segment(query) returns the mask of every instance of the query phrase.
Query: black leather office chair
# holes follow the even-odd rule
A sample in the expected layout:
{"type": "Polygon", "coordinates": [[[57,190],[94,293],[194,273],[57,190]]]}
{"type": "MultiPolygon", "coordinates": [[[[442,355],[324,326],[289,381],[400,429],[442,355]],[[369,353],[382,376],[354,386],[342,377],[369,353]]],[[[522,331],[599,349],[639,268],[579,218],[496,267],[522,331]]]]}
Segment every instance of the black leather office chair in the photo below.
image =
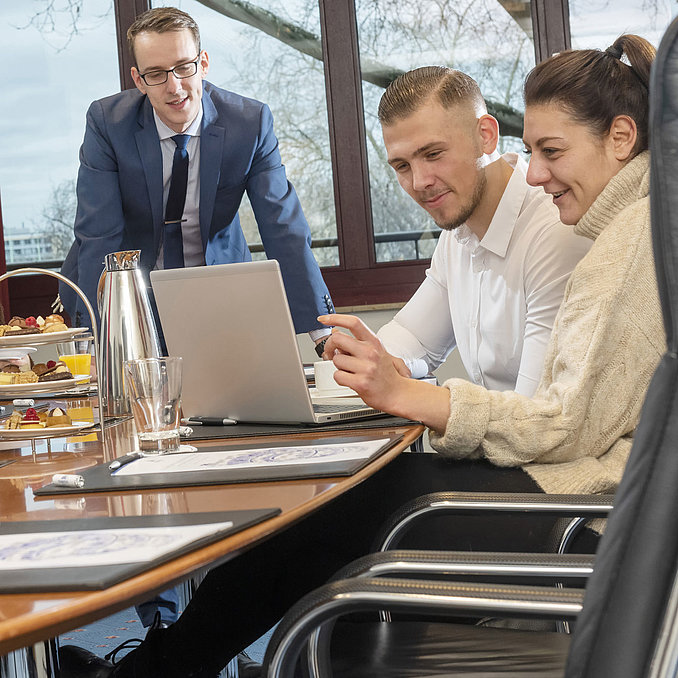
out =
{"type": "Polygon", "coordinates": [[[497,678],[525,676],[580,678],[661,678],[678,675],[678,335],[678,19],[671,24],[662,41],[653,70],[651,93],[651,197],[654,252],[668,347],[649,388],[635,442],[596,558],[551,555],[433,554],[391,552],[355,562],[342,574],[346,577],[312,592],[289,611],[272,637],[264,662],[267,676],[289,678],[298,670],[297,659],[313,629],[321,628],[317,657],[310,670],[320,676],[381,677],[443,676],[497,678]],[[534,617],[577,620],[574,633],[530,632],[430,621],[342,621],[336,625],[329,650],[327,633],[337,618],[350,613],[384,609],[445,615],[534,617]],[[383,577],[398,572],[493,572],[514,570],[525,576],[541,574],[558,566],[557,577],[590,575],[586,590],[478,582],[455,582],[383,577]]]}

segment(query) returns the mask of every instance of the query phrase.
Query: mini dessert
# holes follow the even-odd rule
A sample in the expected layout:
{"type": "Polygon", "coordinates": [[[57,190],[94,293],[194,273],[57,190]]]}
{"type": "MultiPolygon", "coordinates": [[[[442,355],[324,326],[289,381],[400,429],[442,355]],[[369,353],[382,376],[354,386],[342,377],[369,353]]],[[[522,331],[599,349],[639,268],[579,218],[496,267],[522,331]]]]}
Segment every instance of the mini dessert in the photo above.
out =
{"type": "Polygon", "coordinates": [[[20,372],[14,375],[13,375],[15,380],[13,383],[17,384],[21,384],[38,383],[38,376],[31,370],[29,370],[24,372],[20,372]]]}
{"type": "Polygon", "coordinates": [[[59,323],[45,324],[45,325],[42,331],[44,333],[51,333],[60,332],[68,330],[67,324],[63,323],[59,323]]]}
{"type": "Polygon", "coordinates": [[[45,320],[45,324],[60,323],[64,323],[64,319],[61,315],[57,314],[50,314],[43,320],[45,320]]]}
{"type": "Polygon", "coordinates": [[[58,369],[54,371],[48,372],[44,374],[40,377],[38,379],[39,382],[47,382],[63,380],[72,379],[74,378],[72,373],[65,367],[60,370],[58,369]]]}
{"type": "Polygon", "coordinates": [[[30,371],[12,373],[4,371],[0,372],[0,385],[19,384],[34,383],[38,382],[38,376],[33,371],[29,370],[30,371]]]}
{"type": "Polygon", "coordinates": [[[9,321],[8,325],[11,327],[13,326],[23,328],[28,327],[24,318],[19,316],[15,316],[9,321]]]}
{"type": "Polygon", "coordinates": [[[56,371],[58,367],[66,365],[61,361],[57,362],[53,360],[50,360],[46,363],[41,363],[35,364],[32,368],[35,373],[40,377],[45,374],[50,373],[56,371]]]}
{"type": "Polygon", "coordinates": [[[51,360],[46,363],[45,368],[37,381],[43,382],[63,380],[73,378],[73,376],[64,362],[60,361],[56,362],[51,360]]]}
{"type": "Polygon", "coordinates": [[[36,327],[23,327],[16,325],[12,326],[9,326],[4,336],[15,336],[33,334],[39,334],[40,330],[36,327]]]}
{"type": "Polygon", "coordinates": [[[22,429],[39,429],[44,427],[45,425],[40,419],[40,417],[35,409],[30,406],[26,411],[20,423],[19,427],[22,429]]]}
{"type": "Polygon", "coordinates": [[[5,422],[5,429],[19,429],[20,425],[23,416],[22,412],[14,411],[8,418],[5,422]]]}
{"type": "Polygon", "coordinates": [[[34,373],[38,375],[38,377],[42,376],[44,374],[49,371],[49,370],[48,366],[44,363],[38,363],[33,365],[32,369],[34,373]]]}
{"type": "Polygon", "coordinates": [[[69,426],[72,424],[72,420],[65,411],[58,407],[52,409],[47,413],[46,420],[46,427],[57,426],[69,426]]]}
{"type": "Polygon", "coordinates": [[[7,373],[17,373],[21,370],[20,369],[18,365],[11,363],[13,364],[8,364],[4,366],[3,367],[1,371],[7,373]]]}

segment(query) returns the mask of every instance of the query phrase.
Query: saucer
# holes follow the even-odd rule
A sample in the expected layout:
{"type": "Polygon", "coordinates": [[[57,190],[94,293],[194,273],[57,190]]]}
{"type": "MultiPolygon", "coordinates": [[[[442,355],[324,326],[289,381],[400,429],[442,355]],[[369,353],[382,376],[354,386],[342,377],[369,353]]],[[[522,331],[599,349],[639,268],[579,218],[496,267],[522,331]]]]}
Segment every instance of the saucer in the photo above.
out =
{"type": "Polygon", "coordinates": [[[319,389],[315,387],[310,387],[309,391],[312,398],[339,397],[357,396],[359,394],[347,387],[339,387],[335,389],[319,389]]]}

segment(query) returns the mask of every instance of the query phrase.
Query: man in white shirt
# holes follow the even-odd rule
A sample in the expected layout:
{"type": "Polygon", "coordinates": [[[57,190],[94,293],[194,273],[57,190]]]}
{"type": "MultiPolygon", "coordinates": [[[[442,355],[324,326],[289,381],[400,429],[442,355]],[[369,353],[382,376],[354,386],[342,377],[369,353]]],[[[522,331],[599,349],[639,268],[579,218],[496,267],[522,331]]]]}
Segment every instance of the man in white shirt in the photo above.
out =
{"type": "MultiPolygon", "coordinates": [[[[388,352],[404,361],[395,360],[401,371],[419,378],[442,364],[456,345],[471,380],[493,390],[512,390],[531,396],[539,382],[546,347],[570,272],[592,244],[559,222],[557,207],[541,188],[530,187],[525,180],[527,164],[514,153],[497,154],[498,121],[489,115],[476,81],[461,72],[444,67],[424,67],[403,74],[387,88],[380,103],[379,114],[389,162],[404,190],[432,216],[438,226],[443,229],[424,282],[407,304],[377,335],[388,352]]],[[[330,339],[324,356],[330,357],[334,350],[330,339]]]]}

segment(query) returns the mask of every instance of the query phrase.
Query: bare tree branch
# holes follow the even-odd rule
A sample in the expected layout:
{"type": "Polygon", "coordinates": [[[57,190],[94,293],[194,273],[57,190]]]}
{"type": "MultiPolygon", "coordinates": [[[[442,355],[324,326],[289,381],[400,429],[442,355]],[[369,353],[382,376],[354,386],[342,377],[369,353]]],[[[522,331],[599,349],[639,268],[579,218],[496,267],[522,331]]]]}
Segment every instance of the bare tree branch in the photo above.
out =
{"type": "MultiPolygon", "coordinates": [[[[229,18],[247,24],[268,35],[319,61],[323,60],[321,41],[319,37],[303,28],[251,3],[246,0],[197,0],[203,5],[229,18]]],[[[521,113],[512,107],[498,102],[486,101],[488,110],[499,122],[501,135],[522,137],[523,118],[521,113]]],[[[384,89],[404,71],[377,62],[361,56],[361,79],[384,89]]]]}

